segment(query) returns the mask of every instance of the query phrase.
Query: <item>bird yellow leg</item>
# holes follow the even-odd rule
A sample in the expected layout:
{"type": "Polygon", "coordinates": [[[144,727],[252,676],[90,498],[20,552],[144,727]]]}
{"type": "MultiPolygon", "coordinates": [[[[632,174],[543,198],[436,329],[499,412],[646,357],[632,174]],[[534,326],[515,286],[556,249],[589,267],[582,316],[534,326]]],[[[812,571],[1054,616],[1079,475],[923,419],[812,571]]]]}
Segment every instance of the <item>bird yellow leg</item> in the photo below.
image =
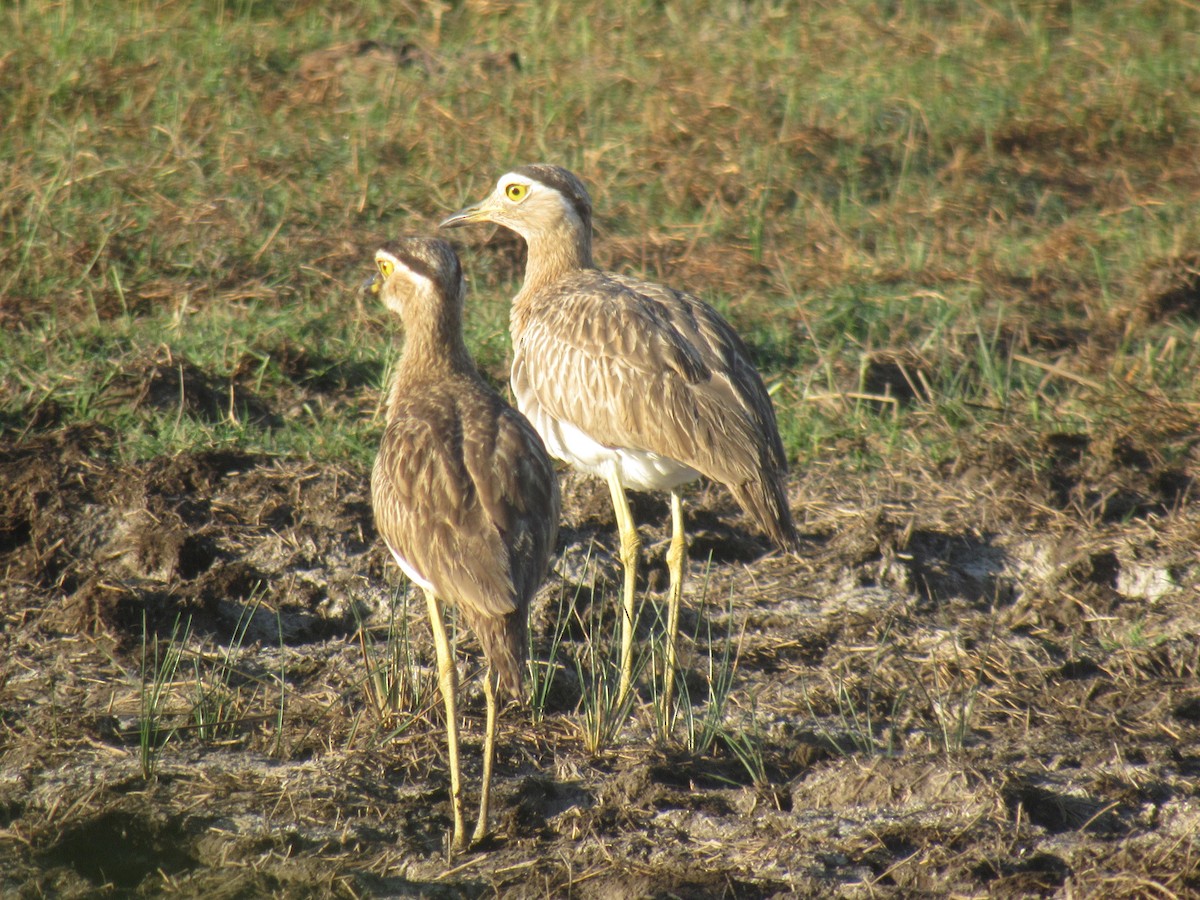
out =
{"type": "Polygon", "coordinates": [[[624,570],[624,581],[621,611],[621,669],[617,704],[623,705],[631,689],[633,666],[633,646],[635,611],[635,596],[637,569],[641,546],[627,496],[614,468],[608,472],[607,480],[610,490],[620,538],[620,554],[624,570]]]}
{"type": "Polygon", "coordinates": [[[453,819],[452,849],[461,851],[465,846],[465,833],[462,806],[462,786],[460,770],[459,729],[456,701],[458,681],[456,668],[442,613],[441,602],[431,590],[425,591],[437,658],[440,689],[445,703],[447,737],[450,772],[450,789],[453,819]]]}
{"type": "Polygon", "coordinates": [[[478,844],[487,834],[490,800],[490,790],[493,768],[497,722],[496,676],[490,665],[484,677],[484,686],[486,701],[486,727],[483,754],[483,769],[479,816],[472,840],[472,844],[478,844]]]}
{"type": "Polygon", "coordinates": [[[671,495],[672,536],[666,557],[670,581],[663,691],[665,722],[670,723],[672,715],[672,707],[678,658],[678,640],[679,618],[683,587],[684,566],[687,553],[687,544],[681,495],[673,491],[671,495]]]}

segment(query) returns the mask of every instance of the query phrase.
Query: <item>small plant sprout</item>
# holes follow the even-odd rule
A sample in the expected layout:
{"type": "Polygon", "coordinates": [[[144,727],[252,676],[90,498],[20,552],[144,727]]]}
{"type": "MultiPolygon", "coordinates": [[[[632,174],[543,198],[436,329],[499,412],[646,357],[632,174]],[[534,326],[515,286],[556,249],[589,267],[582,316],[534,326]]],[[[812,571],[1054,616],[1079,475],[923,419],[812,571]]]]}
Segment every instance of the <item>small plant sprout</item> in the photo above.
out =
{"type": "MultiPolygon", "coordinates": [[[[563,643],[570,620],[566,600],[565,583],[560,589],[554,621],[549,634],[549,644],[543,656],[533,645],[533,629],[529,631],[530,646],[528,655],[530,683],[530,708],[532,723],[539,726],[545,719],[546,708],[554,687],[556,677],[562,667],[560,656],[563,650],[563,643]]],[[[581,589],[581,584],[575,590],[571,608],[577,608],[581,589]]]]}
{"type": "Polygon", "coordinates": [[[211,673],[206,673],[202,664],[206,660],[199,654],[192,654],[194,681],[192,716],[198,736],[203,740],[210,741],[232,734],[242,719],[243,710],[248,705],[233,687],[233,681],[237,671],[237,664],[250,625],[261,604],[265,589],[260,585],[240,611],[231,639],[219,656],[211,673]]]}
{"type": "MultiPolygon", "coordinates": [[[[681,712],[685,728],[684,744],[689,753],[697,755],[708,753],[716,741],[725,731],[728,708],[737,670],[742,634],[735,643],[732,629],[728,625],[716,648],[714,646],[711,621],[704,615],[704,604],[701,605],[701,616],[706,630],[707,664],[706,677],[708,688],[708,699],[699,716],[686,693],[686,681],[681,692],[681,712]]],[[[726,623],[732,623],[732,591],[726,605],[726,623]]]]}
{"type": "MultiPolygon", "coordinates": [[[[581,693],[578,711],[580,728],[585,749],[593,755],[612,745],[630,715],[635,697],[632,691],[622,694],[620,686],[623,676],[620,648],[605,645],[600,611],[606,604],[593,602],[588,620],[584,620],[576,606],[572,613],[585,639],[574,659],[581,693]]],[[[636,681],[646,664],[645,651],[639,651],[634,655],[632,675],[636,681]]]]}
{"type": "Polygon", "coordinates": [[[748,727],[736,731],[726,730],[721,731],[721,739],[728,749],[741,763],[755,787],[762,788],[769,783],[766,761],[763,750],[763,740],[758,716],[757,695],[752,694],[750,698],[750,708],[746,716],[748,727]]]}
{"type": "Polygon", "coordinates": [[[385,729],[403,731],[416,715],[427,709],[432,696],[429,678],[424,674],[410,635],[409,605],[411,586],[406,578],[389,606],[386,635],[381,648],[378,642],[368,640],[369,631],[355,607],[355,615],[358,622],[358,639],[366,670],[364,689],[371,709],[385,729]]]}
{"type": "Polygon", "coordinates": [[[155,774],[161,753],[175,733],[175,728],[168,726],[165,720],[184,646],[191,634],[191,617],[181,626],[180,616],[176,616],[169,638],[161,644],[158,635],[149,636],[146,617],[143,612],[142,636],[139,741],[141,768],[144,779],[150,780],[155,774]]]}

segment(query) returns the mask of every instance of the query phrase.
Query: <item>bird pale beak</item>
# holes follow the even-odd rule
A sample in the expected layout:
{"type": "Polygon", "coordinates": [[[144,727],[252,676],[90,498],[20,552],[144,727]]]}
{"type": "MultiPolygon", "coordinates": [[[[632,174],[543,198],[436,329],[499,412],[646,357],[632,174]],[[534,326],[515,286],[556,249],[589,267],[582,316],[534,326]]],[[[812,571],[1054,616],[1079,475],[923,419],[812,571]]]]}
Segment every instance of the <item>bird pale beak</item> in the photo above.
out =
{"type": "Polygon", "coordinates": [[[467,207],[454,213],[439,223],[439,228],[451,228],[482,221],[489,221],[481,203],[476,205],[467,207]]]}

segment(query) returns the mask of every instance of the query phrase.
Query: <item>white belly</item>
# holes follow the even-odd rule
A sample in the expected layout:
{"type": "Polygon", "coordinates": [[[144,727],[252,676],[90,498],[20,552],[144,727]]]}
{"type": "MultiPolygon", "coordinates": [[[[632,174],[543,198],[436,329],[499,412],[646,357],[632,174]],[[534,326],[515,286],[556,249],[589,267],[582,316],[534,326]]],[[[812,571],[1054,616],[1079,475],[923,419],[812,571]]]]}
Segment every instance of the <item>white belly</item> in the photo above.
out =
{"type": "Polygon", "coordinates": [[[624,487],[636,490],[669,490],[698,477],[699,473],[688,466],[650,451],[607,446],[596,441],[571,423],[551,416],[536,402],[523,402],[518,394],[518,406],[541,437],[551,455],[566,462],[578,470],[606,479],[614,465],[619,481],[624,487]]]}
{"type": "Polygon", "coordinates": [[[432,584],[417,572],[395,549],[388,545],[389,549],[400,568],[413,584],[422,589],[428,591],[433,589],[432,584]]]}

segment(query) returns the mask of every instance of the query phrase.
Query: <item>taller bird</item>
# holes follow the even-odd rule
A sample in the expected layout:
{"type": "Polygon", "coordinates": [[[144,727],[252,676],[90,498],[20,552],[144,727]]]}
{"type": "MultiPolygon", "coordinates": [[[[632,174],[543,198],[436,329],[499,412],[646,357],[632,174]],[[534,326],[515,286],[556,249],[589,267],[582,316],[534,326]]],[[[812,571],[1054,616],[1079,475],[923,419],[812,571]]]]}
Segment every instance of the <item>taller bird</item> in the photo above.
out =
{"type": "Polygon", "coordinates": [[[487,710],[480,812],[473,842],[486,835],[496,728],[497,686],[520,700],[529,604],[542,581],[555,546],[560,505],[557,475],[536,431],[479,376],[462,337],[464,286],[459,259],[446,241],[414,238],[386,245],[374,255],[378,271],[371,288],[402,321],[407,336],[387,402],[387,423],[372,473],[372,502],[377,528],[400,568],[426,595],[446,712],[455,850],[465,846],[456,701],[457,671],[442,616],[442,600],[457,606],[479,640],[490,668],[484,682],[487,710]]]}
{"type": "Polygon", "coordinates": [[[702,475],[723,484],[780,548],[791,551],[799,543],[786,497],[786,459],[769,396],[742,340],[715,309],[689,293],[596,268],[592,255],[592,204],[586,188],[574,174],[558,166],[539,164],[518,167],[502,176],[488,198],[445,219],[442,228],[487,221],[511,229],[527,241],[528,259],[524,282],[511,307],[510,326],[514,351],[510,382],[518,406],[545,441],[550,454],[608,482],[617,521],[624,569],[620,698],[626,698],[631,685],[635,586],[640,544],[625,489],[670,491],[673,534],[667,554],[670,581],[664,701],[670,711],[677,663],[678,624],[687,549],[680,486],[702,475]]]}

